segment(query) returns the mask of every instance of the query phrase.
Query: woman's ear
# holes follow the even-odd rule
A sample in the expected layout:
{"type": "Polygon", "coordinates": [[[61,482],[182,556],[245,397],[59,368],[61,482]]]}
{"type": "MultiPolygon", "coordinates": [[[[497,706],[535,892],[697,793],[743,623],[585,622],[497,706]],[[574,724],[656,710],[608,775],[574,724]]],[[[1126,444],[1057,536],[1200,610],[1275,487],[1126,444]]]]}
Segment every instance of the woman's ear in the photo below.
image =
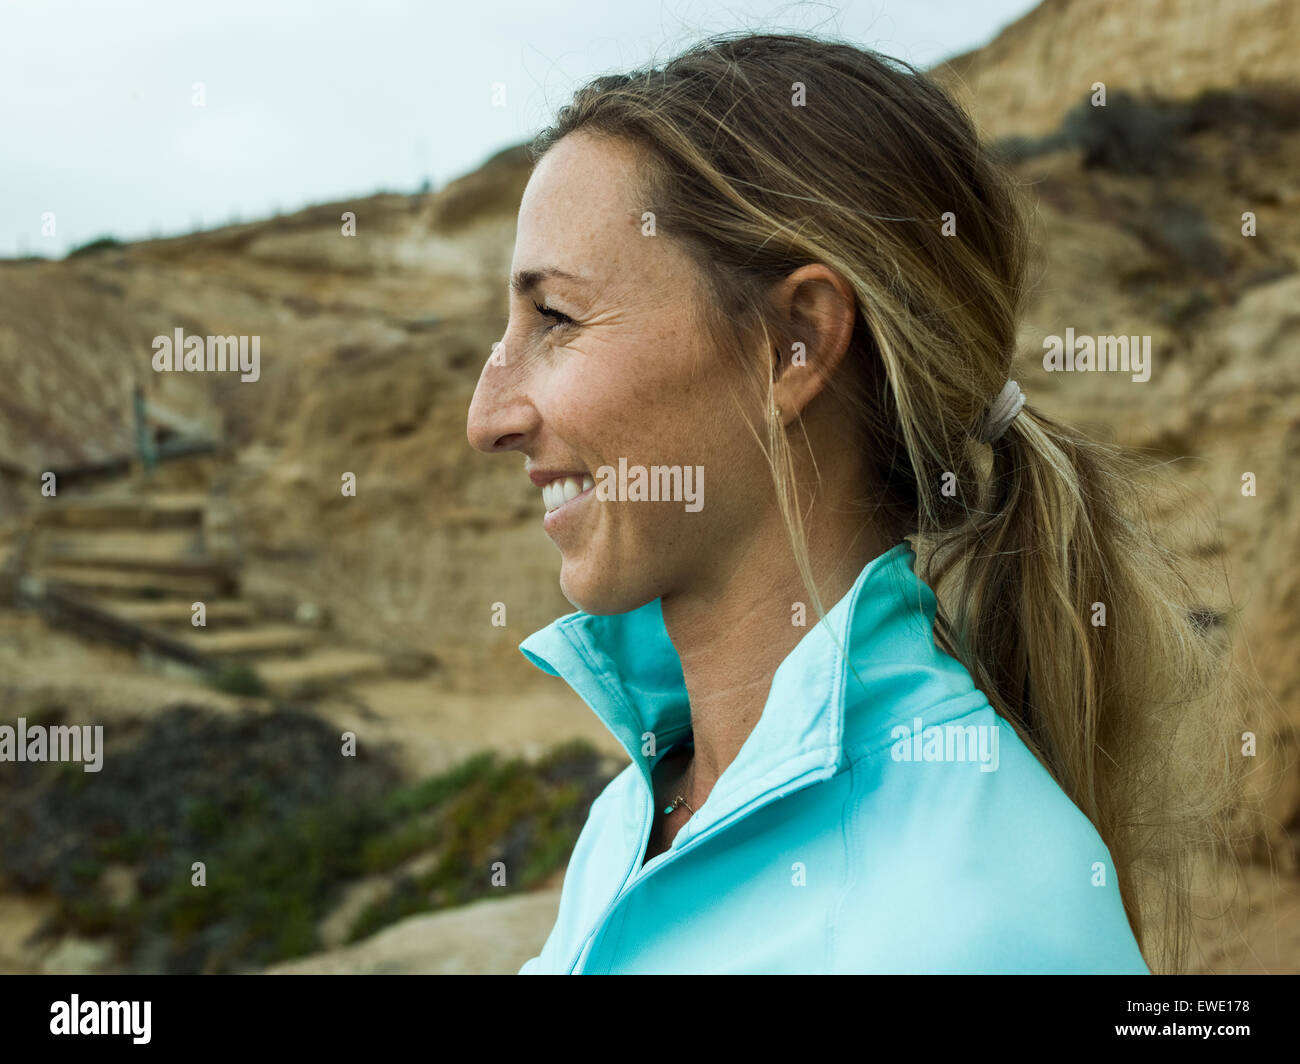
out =
{"type": "Polygon", "coordinates": [[[796,420],[808,405],[823,389],[841,363],[850,346],[856,312],[856,302],[852,288],[843,277],[823,264],[817,263],[799,268],[778,284],[774,297],[777,310],[783,315],[788,334],[807,338],[793,343],[789,352],[776,349],[773,370],[774,399],[784,422],[796,420]]]}

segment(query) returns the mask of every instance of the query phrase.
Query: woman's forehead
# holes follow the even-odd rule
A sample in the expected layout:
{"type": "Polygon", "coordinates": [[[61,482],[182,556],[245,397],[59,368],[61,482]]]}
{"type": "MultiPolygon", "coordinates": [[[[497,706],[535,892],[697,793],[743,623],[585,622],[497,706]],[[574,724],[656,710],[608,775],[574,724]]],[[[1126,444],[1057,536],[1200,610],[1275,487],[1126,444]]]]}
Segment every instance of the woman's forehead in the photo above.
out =
{"type": "Polygon", "coordinates": [[[562,274],[573,275],[594,286],[613,276],[644,275],[649,279],[679,266],[672,251],[644,225],[646,205],[635,202],[641,156],[629,144],[573,134],[557,143],[539,162],[524,192],[518,218],[512,279],[524,284],[552,279],[569,287],[577,285],[562,274]]]}
{"type": "Polygon", "coordinates": [[[521,205],[521,214],[527,210],[568,211],[576,214],[617,213],[637,207],[632,203],[641,156],[630,144],[608,138],[598,138],[576,133],[561,139],[539,160],[527,184],[521,205]]]}

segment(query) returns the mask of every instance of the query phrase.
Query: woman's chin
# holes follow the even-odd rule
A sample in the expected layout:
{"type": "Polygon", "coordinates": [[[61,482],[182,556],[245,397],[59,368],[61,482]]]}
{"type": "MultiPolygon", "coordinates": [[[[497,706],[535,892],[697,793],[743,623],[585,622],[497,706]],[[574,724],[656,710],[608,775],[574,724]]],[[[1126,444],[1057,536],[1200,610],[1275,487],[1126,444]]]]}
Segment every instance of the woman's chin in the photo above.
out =
{"type": "Polygon", "coordinates": [[[565,598],[577,609],[593,615],[613,615],[633,610],[652,600],[656,596],[646,593],[638,593],[636,588],[614,580],[612,574],[618,574],[618,567],[594,565],[587,559],[563,562],[560,575],[560,589],[565,598]]]}
{"type": "Polygon", "coordinates": [[[593,582],[581,576],[569,575],[567,564],[562,570],[560,580],[560,589],[565,598],[577,609],[593,615],[602,615],[621,612],[608,606],[609,597],[607,590],[599,586],[599,582],[593,582]]]}

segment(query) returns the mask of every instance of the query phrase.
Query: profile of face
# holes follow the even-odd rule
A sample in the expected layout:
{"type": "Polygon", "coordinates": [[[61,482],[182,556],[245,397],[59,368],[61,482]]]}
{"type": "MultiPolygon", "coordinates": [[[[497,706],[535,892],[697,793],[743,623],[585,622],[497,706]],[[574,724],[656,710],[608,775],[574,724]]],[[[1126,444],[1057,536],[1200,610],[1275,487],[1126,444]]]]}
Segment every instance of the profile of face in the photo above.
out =
{"type": "Polygon", "coordinates": [[[668,236],[648,234],[634,189],[645,160],[635,145],[575,132],[562,139],[538,162],[524,193],[518,215],[508,325],[496,354],[485,364],[468,412],[469,443],[484,453],[518,452],[542,498],[543,526],[561,554],[560,588],[572,604],[596,615],[624,612],[687,588],[707,592],[751,558],[760,528],[775,517],[769,469],[733,395],[741,393],[737,360],[708,348],[708,339],[692,326],[692,307],[703,306],[697,265],[668,236]],[[619,471],[621,459],[628,470],[675,467],[693,479],[694,506],[681,496],[659,502],[626,497],[606,475],[608,490],[595,490],[600,469],[619,471]]]}

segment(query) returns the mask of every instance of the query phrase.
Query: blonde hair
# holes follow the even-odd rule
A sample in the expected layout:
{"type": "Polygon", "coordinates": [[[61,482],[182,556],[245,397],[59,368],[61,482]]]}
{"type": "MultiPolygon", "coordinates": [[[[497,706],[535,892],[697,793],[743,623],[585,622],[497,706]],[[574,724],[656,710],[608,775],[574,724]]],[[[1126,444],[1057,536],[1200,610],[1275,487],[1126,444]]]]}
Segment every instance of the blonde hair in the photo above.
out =
{"type": "Polygon", "coordinates": [[[936,635],[1094,825],[1110,851],[1130,924],[1152,970],[1181,971],[1188,955],[1193,855],[1228,837],[1229,816],[1241,786],[1236,708],[1224,680],[1225,653],[1197,626],[1193,600],[1177,566],[1141,520],[1134,463],[1115,448],[1090,440],[1028,405],[992,446],[976,442],[986,411],[1009,377],[1026,286],[1030,220],[1015,182],[983,149],[968,118],[946,92],[914,68],[847,44],[797,35],[726,35],[702,41],[658,69],[600,77],[578,91],[531,147],[534,159],[577,130],[639,146],[647,152],[641,192],[659,231],[682,243],[698,264],[707,296],[698,321],[720,350],[738,351],[751,365],[755,399],[768,414],[761,433],[798,569],[821,616],[794,479],[793,448],[772,407],[772,366],[751,356],[812,339],[785,331],[764,298],[770,286],[804,264],[825,263],[851,284],[858,308],[846,367],[827,383],[850,407],[872,483],[862,485],[871,519],[896,539],[915,536],[919,574],[939,595],[936,635]],[[1091,623],[1096,603],[1106,607],[1106,624],[1091,623]]]}

